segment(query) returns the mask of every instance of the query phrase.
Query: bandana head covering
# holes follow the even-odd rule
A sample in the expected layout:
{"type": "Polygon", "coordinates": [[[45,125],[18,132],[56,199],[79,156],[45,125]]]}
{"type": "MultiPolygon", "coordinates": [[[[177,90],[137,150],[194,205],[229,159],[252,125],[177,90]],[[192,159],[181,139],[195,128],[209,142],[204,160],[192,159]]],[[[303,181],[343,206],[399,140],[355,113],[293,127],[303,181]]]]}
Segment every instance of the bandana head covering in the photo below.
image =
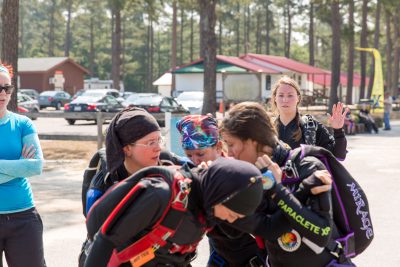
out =
{"type": "Polygon", "coordinates": [[[211,116],[201,115],[189,115],[186,116],[176,123],[176,126],[179,131],[181,135],[181,140],[183,149],[188,150],[202,149],[214,146],[219,140],[219,134],[217,121],[211,116]]]}
{"type": "Polygon", "coordinates": [[[208,214],[208,216],[213,216],[212,211],[212,207],[218,204],[222,204],[232,210],[243,215],[250,215],[255,212],[256,208],[260,205],[262,199],[263,189],[260,172],[254,165],[244,161],[220,157],[212,163],[210,167],[200,175],[201,189],[203,196],[204,207],[208,214]]]}
{"type": "Polygon", "coordinates": [[[125,156],[122,148],[127,145],[135,142],[150,133],[161,130],[155,118],[142,108],[131,107],[123,110],[116,115],[112,120],[108,128],[105,141],[106,147],[106,151],[107,167],[110,172],[113,172],[123,163],[125,156]]]}

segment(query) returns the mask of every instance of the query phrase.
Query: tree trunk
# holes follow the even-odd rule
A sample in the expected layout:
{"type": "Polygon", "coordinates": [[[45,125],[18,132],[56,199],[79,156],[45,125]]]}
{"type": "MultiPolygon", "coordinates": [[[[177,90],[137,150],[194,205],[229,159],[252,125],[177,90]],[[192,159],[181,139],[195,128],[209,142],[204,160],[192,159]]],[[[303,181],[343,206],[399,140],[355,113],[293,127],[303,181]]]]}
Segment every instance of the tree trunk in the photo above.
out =
{"type": "MultiPolygon", "coordinates": [[[[177,5],[176,0],[174,0],[172,5],[173,9],[172,20],[172,31],[171,50],[171,71],[174,71],[176,67],[176,63],[177,45],[177,5]]],[[[171,86],[171,94],[174,95],[175,89],[176,91],[175,84],[175,76],[173,73],[172,77],[171,86]]],[[[201,34],[200,37],[201,39],[201,34]]]]}
{"type": "Polygon", "coordinates": [[[331,4],[332,36],[332,48],[331,83],[329,105],[329,113],[331,113],[333,105],[338,102],[337,90],[340,84],[341,50],[341,18],[339,10],[339,0],[332,0],[331,4]]]}
{"type": "Polygon", "coordinates": [[[309,18],[309,65],[315,66],[314,51],[314,3],[312,2],[310,3],[309,18]]]}
{"type": "Polygon", "coordinates": [[[237,6],[236,19],[236,56],[240,56],[240,4],[238,1],[236,8],[237,6]]]}
{"type": "MultiPolygon", "coordinates": [[[[363,0],[362,9],[362,23],[361,25],[362,27],[360,39],[360,47],[365,48],[369,47],[368,46],[367,39],[367,22],[368,0],[363,0]]],[[[366,59],[367,53],[362,51],[360,53],[361,74],[360,95],[360,99],[365,97],[365,93],[366,65],[366,59]]]]}
{"type": "Polygon", "coordinates": [[[268,56],[270,53],[270,16],[269,7],[270,1],[268,0],[266,2],[265,12],[266,22],[266,34],[265,39],[266,47],[265,51],[268,56]]]}
{"type": "Polygon", "coordinates": [[[390,11],[387,9],[385,10],[386,24],[386,88],[391,91],[391,92],[393,96],[395,92],[392,87],[392,56],[391,58],[392,53],[392,49],[391,28],[391,15],[390,11]]]}
{"type": "Polygon", "coordinates": [[[112,45],[112,77],[114,88],[119,90],[120,88],[120,78],[121,56],[121,10],[117,8],[113,8],[112,12],[114,20],[112,34],[113,32],[112,45]]]}
{"type": "Polygon", "coordinates": [[[290,54],[291,38],[291,30],[292,26],[291,19],[291,12],[290,7],[291,5],[290,0],[287,0],[285,8],[286,14],[287,26],[286,24],[287,28],[285,39],[285,57],[290,58],[290,54]]]}
{"type": "Polygon", "coordinates": [[[68,0],[67,5],[67,16],[66,33],[65,38],[64,55],[65,57],[69,57],[70,50],[71,44],[71,29],[70,24],[71,26],[71,18],[72,6],[73,2],[72,0],[68,0]]]}
{"type": "MultiPolygon", "coordinates": [[[[379,0],[377,2],[376,13],[375,22],[374,41],[374,48],[378,49],[379,47],[379,43],[380,23],[380,17],[381,5],[381,1],[379,0]]],[[[373,56],[373,58],[370,71],[368,89],[367,98],[371,98],[372,91],[374,80],[375,69],[374,67],[375,63],[375,59],[373,56]]]]}
{"type": "Polygon", "coordinates": [[[89,39],[90,44],[89,61],[89,69],[91,73],[89,74],[93,77],[95,73],[95,57],[94,38],[95,38],[94,31],[94,18],[92,15],[90,18],[90,26],[89,35],[90,41],[89,39]]]}
{"type": "Polygon", "coordinates": [[[204,60],[203,64],[204,66],[204,98],[202,112],[204,114],[210,113],[215,115],[216,107],[216,64],[217,66],[216,53],[217,41],[215,33],[216,15],[216,4],[217,0],[207,0],[209,1],[197,0],[200,8],[200,29],[202,33],[202,37],[204,40],[202,48],[202,52],[204,60]]]}
{"type": "Polygon", "coordinates": [[[261,54],[261,31],[260,20],[261,22],[260,13],[258,12],[256,12],[257,16],[256,14],[256,52],[257,54],[261,54]]]}
{"type": "Polygon", "coordinates": [[[183,52],[184,36],[183,38],[184,30],[184,9],[185,8],[181,7],[181,11],[180,26],[180,44],[179,49],[180,47],[180,52],[179,65],[183,64],[184,59],[183,52]]]}
{"type": "MultiPolygon", "coordinates": [[[[18,58],[18,42],[19,10],[19,0],[3,0],[2,6],[1,21],[2,19],[1,57],[2,63],[7,64],[12,66],[14,74],[12,78],[12,83],[17,89],[18,58]]],[[[9,110],[13,111],[17,111],[17,90],[12,94],[8,107],[9,110]]]]}
{"type": "Polygon", "coordinates": [[[222,24],[222,19],[219,19],[218,22],[219,29],[218,30],[218,54],[221,55],[223,54],[222,49],[222,29],[223,31],[222,24]]]}
{"type": "Polygon", "coordinates": [[[349,7],[348,11],[349,17],[349,34],[350,34],[349,38],[348,51],[347,79],[347,83],[346,102],[348,104],[352,104],[353,85],[354,65],[354,12],[354,2],[355,1],[351,0],[349,2],[349,7]]]}
{"type": "Polygon", "coordinates": [[[393,53],[394,51],[393,58],[394,63],[393,68],[393,76],[392,89],[393,95],[397,96],[399,92],[398,93],[399,75],[399,54],[400,50],[399,35],[399,15],[400,9],[398,6],[395,11],[393,18],[394,36],[393,53]]]}
{"type": "Polygon", "coordinates": [[[243,34],[244,40],[244,53],[246,54],[248,53],[249,43],[249,27],[248,23],[249,11],[249,5],[247,5],[246,12],[244,14],[243,26],[244,32],[244,36],[243,34]]]}
{"type": "Polygon", "coordinates": [[[26,15],[26,8],[21,7],[20,11],[19,12],[19,29],[20,33],[19,38],[20,49],[19,52],[19,56],[24,57],[25,55],[25,46],[24,33],[25,35],[24,28],[24,18],[26,15]]]}
{"type": "Polygon", "coordinates": [[[194,23],[193,10],[191,11],[190,26],[190,61],[193,62],[194,54],[193,50],[194,38],[194,23]]]}
{"type": "Polygon", "coordinates": [[[152,24],[153,26],[153,21],[151,18],[150,21],[148,28],[149,41],[148,46],[149,50],[148,63],[147,82],[148,86],[150,92],[153,92],[153,87],[152,83],[153,75],[153,64],[154,46],[153,44],[154,40],[154,36],[153,29],[152,24]]]}
{"type": "Polygon", "coordinates": [[[55,23],[55,17],[54,19],[55,14],[56,4],[56,0],[52,0],[51,3],[50,11],[49,28],[48,38],[49,42],[48,51],[48,55],[49,57],[53,57],[54,55],[54,45],[55,45],[54,41],[55,37],[54,33],[55,23]]]}

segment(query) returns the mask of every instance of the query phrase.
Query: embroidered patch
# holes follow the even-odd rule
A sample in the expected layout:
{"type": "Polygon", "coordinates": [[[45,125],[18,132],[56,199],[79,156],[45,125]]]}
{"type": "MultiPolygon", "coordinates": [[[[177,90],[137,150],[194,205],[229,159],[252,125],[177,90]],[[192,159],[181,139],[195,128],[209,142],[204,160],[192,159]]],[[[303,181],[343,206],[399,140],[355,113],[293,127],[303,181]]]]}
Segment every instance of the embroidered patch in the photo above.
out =
{"type": "Polygon", "coordinates": [[[301,238],[299,234],[296,230],[292,230],[291,232],[285,233],[282,236],[278,238],[278,242],[281,248],[286,251],[288,252],[292,252],[297,250],[300,247],[301,243],[301,238]]]}

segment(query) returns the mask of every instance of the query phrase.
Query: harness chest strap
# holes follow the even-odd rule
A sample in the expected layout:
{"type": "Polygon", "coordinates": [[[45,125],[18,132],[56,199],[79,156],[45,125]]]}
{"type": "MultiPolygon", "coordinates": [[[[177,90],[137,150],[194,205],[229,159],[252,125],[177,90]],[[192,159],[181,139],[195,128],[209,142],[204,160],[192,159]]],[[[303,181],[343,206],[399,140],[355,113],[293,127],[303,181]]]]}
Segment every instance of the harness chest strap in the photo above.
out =
{"type": "MultiPolygon", "coordinates": [[[[125,262],[130,262],[133,267],[141,266],[150,261],[155,257],[154,252],[158,249],[168,244],[168,238],[172,237],[181,223],[184,215],[187,211],[188,197],[190,190],[190,180],[182,176],[179,172],[175,172],[174,179],[172,186],[172,194],[168,205],[160,219],[153,227],[151,231],[137,241],[121,251],[114,250],[107,266],[110,267],[115,267],[120,265],[125,262]]],[[[196,248],[198,243],[187,245],[172,249],[183,254],[189,252],[193,252],[196,248]]]]}

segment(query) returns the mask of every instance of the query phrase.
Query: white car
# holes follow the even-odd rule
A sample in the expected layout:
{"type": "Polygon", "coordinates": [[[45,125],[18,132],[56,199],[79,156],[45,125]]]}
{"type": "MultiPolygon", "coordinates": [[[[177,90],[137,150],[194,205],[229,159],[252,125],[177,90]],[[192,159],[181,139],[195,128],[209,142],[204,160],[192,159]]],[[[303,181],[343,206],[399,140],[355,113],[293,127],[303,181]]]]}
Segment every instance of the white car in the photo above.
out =
{"type": "Polygon", "coordinates": [[[178,103],[182,105],[185,108],[189,110],[191,114],[201,114],[202,109],[203,105],[203,101],[204,93],[201,91],[186,91],[179,94],[179,95],[176,99],[178,103]]]}

